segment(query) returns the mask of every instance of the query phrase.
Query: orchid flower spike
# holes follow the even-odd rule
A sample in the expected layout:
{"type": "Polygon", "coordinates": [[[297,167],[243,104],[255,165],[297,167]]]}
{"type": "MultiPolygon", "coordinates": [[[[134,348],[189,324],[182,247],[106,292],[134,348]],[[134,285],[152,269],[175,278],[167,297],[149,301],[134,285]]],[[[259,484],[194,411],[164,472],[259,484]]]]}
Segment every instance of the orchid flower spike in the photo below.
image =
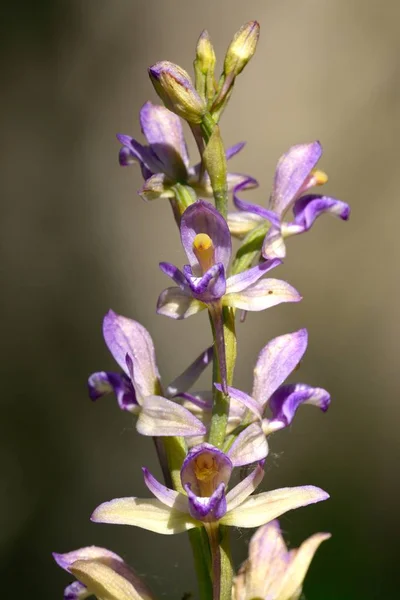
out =
{"type": "MultiPolygon", "coordinates": [[[[261,482],[264,475],[263,465],[264,461],[260,461],[255,468],[245,479],[228,491],[227,487],[234,467],[243,464],[242,460],[237,462],[235,458],[241,454],[242,440],[226,454],[212,445],[206,443],[191,449],[185,459],[181,469],[181,477],[182,491],[176,491],[168,488],[158,481],[147,469],[143,469],[145,483],[156,499],[141,499],[133,497],[115,499],[100,505],[94,512],[91,519],[96,522],[130,525],[137,526],[160,534],[175,534],[212,523],[241,527],[256,527],[272,520],[290,510],[327,499],[329,495],[319,488],[312,486],[302,486],[282,489],[251,495],[261,482]]],[[[257,453],[249,452],[247,456],[249,462],[253,462],[257,453]]]]}
{"type": "Polygon", "coordinates": [[[64,593],[64,600],[84,600],[88,597],[93,595],[100,600],[154,600],[153,596],[131,567],[126,564],[120,556],[104,548],[93,546],[89,546],[65,554],[53,553],[53,557],[59,566],[76,577],[76,581],[66,587],[64,593]]]}
{"type": "MultiPolygon", "coordinates": [[[[169,385],[164,395],[162,390],[159,372],[157,367],[154,346],[151,336],[143,326],[135,321],[117,314],[110,310],[103,319],[103,335],[108,348],[121,369],[122,373],[100,371],[92,374],[88,381],[89,395],[93,401],[111,392],[115,392],[120,408],[138,416],[137,429],[141,434],[151,436],[191,436],[204,435],[207,429],[191,412],[171,399],[185,395],[211,361],[214,353],[210,347],[204,352],[178,377],[169,385]]],[[[202,399],[188,394],[192,401],[202,405],[202,399]]]]}
{"type": "Polygon", "coordinates": [[[252,600],[256,598],[262,600],[299,600],[302,592],[303,581],[314,555],[321,543],[331,537],[329,533],[317,533],[306,540],[299,548],[289,551],[282,536],[279,523],[275,520],[259,528],[252,537],[249,546],[249,557],[243,564],[234,580],[233,587],[232,600],[252,600]]]}
{"type": "Polygon", "coordinates": [[[265,259],[284,258],[286,254],[284,238],[305,232],[309,230],[318,216],[324,213],[331,213],[346,221],[350,215],[350,208],[348,204],[328,196],[317,194],[306,194],[310,188],[325,184],[328,179],[327,175],[322,171],[314,169],[322,154],[322,145],[317,141],[310,143],[300,144],[292,147],[280,158],[276,170],[273,189],[269,202],[268,209],[245,201],[240,199],[237,194],[246,187],[246,183],[239,184],[234,191],[234,203],[241,212],[228,214],[228,221],[233,235],[243,236],[266,219],[270,225],[262,246],[262,255],[265,259]],[[291,207],[294,215],[294,221],[288,222],[283,221],[285,215],[291,207]]]}
{"type": "MultiPolygon", "coordinates": [[[[140,111],[139,118],[142,132],[147,141],[147,145],[143,145],[128,135],[118,134],[117,137],[122,146],[119,153],[119,161],[121,166],[129,166],[135,163],[140,165],[142,174],[145,181],[138,193],[144,200],[151,200],[159,198],[173,198],[179,195],[179,186],[192,187],[195,193],[192,201],[196,200],[196,194],[203,197],[212,197],[213,192],[209,176],[201,167],[200,163],[192,167],[189,166],[189,157],[180,118],[165,107],[146,102],[140,111]]],[[[238,173],[228,173],[227,178],[228,191],[232,191],[237,186],[247,182],[246,189],[257,186],[257,180],[238,173]]],[[[226,158],[230,159],[242,150],[244,143],[239,143],[226,150],[226,158]]]]}

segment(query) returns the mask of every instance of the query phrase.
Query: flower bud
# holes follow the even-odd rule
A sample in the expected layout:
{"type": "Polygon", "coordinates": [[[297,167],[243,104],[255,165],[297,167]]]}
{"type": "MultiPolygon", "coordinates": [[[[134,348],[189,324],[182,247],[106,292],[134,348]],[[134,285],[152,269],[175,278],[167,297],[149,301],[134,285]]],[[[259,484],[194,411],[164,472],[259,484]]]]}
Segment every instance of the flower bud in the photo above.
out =
{"type": "Polygon", "coordinates": [[[206,111],[206,106],[204,101],[195,89],[187,72],[180,67],[168,61],[160,61],[149,68],[149,76],[157,93],[164,103],[167,108],[190,123],[197,124],[201,123],[203,117],[206,111]]]}
{"type": "Polygon", "coordinates": [[[214,72],[216,60],[215,52],[208,33],[205,29],[200,36],[197,44],[196,51],[196,64],[203,74],[206,75],[210,71],[214,72]]]}
{"type": "Polygon", "coordinates": [[[224,72],[225,76],[232,75],[235,77],[240,73],[255,53],[256,47],[258,41],[260,29],[259,23],[256,21],[251,21],[244,25],[243,25],[235,35],[226,53],[224,65],[224,72]]]}

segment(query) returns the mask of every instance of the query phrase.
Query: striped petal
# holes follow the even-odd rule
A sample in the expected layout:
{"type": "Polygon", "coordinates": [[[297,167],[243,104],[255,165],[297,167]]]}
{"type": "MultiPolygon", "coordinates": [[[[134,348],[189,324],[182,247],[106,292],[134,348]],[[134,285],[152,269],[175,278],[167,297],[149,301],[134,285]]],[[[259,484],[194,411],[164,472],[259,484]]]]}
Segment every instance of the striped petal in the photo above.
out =
{"type": "Polygon", "coordinates": [[[183,436],[204,435],[206,432],[206,428],[202,422],[198,419],[188,410],[179,404],[160,396],[149,396],[144,399],[136,426],[139,433],[148,436],[183,436]]]}
{"type": "Polygon", "coordinates": [[[205,309],[206,305],[198,300],[194,299],[191,294],[182,290],[178,287],[170,287],[163,291],[158,298],[157,307],[157,313],[179,320],[189,317],[205,309]]]}
{"type": "Polygon", "coordinates": [[[248,311],[260,311],[285,302],[297,302],[301,300],[299,292],[285,281],[274,279],[268,279],[259,281],[241,292],[237,293],[226,294],[222,299],[223,304],[248,311]]]}

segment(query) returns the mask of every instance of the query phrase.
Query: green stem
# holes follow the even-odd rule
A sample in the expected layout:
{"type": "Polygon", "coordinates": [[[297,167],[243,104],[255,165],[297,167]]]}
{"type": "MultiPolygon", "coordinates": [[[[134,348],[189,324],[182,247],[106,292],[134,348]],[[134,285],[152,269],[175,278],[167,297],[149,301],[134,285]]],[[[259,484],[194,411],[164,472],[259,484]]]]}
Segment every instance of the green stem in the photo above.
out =
{"type": "Polygon", "coordinates": [[[207,535],[204,528],[194,528],[188,532],[193,554],[195,567],[199,588],[200,600],[209,600],[212,596],[211,563],[210,547],[208,542],[207,535]]]}
{"type": "Polygon", "coordinates": [[[213,600],[231,600],[232,594],[232,585],[233,571],[228,532],[226,527],[220,526],[216,523],[204,523],[209,539],[212,561],[212,596],[213,600]]]}

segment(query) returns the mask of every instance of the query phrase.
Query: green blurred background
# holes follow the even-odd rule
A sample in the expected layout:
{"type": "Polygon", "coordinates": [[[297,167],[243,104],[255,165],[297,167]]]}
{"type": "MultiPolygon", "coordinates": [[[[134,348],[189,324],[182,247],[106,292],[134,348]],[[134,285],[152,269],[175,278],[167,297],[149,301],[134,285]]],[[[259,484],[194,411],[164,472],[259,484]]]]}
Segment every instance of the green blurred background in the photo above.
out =
{"type": "MultiPolygon", "coordinates": [[[[156,100],[145,68],[157,60],[168,59],[190,70],[197,38],[203,28],[208,28],[221,62],[229,40],[242,23],[255,18],[262,24],[258,53],[243,73],[221,124],[226,144],[247,140],[247,147],[231,166],[259,178],[260,188],[246,197],[257,202],[267,201],[277,158],[292,144],[320,139],[326,152],[319,166],[331,176],[326,191],[351,204],[353,212],[348,224],[326,215],[309,234],[288,241],[288,260],[277,276],[287,279],[304,294],[304,302],[249,315],[245,325],[239,327],[239,357],[234,384],[250,392],[253,363],[260,349],[271,337],[306,326],[310,335],[309,351],[296,378],[329,389],[334,400],[327,415],[307,406],[299,412],[291,429],[272,437],[264,489],[311,483],[330,491],[330,501],[287,514],[281,523],[292,546],[316,531],[331,531],[334,537],[320,548],[305,585],[306,600],[371,600],[398,598],[399,386],[399,252],[397,227],[400,217],[398,193],[400,92],[400,2],[373,0],[189,1],[21,0],[1,7],[2,88],[0,117],[2,137],[2,291],[3,386],[0,431],[1,461],[0,515],[2,598],[60,599],[69,577],[52,562],[51,554],[90,544],[105,545],[128,559],[162,598],[179,598],[194,585],[188,542],[185,536],[164,537],[134,528],[90,524],[89,515],[100,502],[119,496],[146,494],[140,471],[141,464],[157,470],[151,441],[136,436],[132,417],[119,411],[111,398],[92,405],[86,394],[86,378],[94,370],[114,368],[101,336],[101,319],[109,308],[143,322],[154,338],[160,371],[167,382],[211,341],[204,314],[179,323],[155,315],[156,296],[169,283],[156,266],[161,259],[183,264],[183,254],[167,201],[145,205],[135,194],[140,185],[139,169],[118,167],[116,131],[139,136],[138,109],[148,99],[156,100]]],[[[237,562],[245,556],[249,532],[234,533],[237,562]]]]}

